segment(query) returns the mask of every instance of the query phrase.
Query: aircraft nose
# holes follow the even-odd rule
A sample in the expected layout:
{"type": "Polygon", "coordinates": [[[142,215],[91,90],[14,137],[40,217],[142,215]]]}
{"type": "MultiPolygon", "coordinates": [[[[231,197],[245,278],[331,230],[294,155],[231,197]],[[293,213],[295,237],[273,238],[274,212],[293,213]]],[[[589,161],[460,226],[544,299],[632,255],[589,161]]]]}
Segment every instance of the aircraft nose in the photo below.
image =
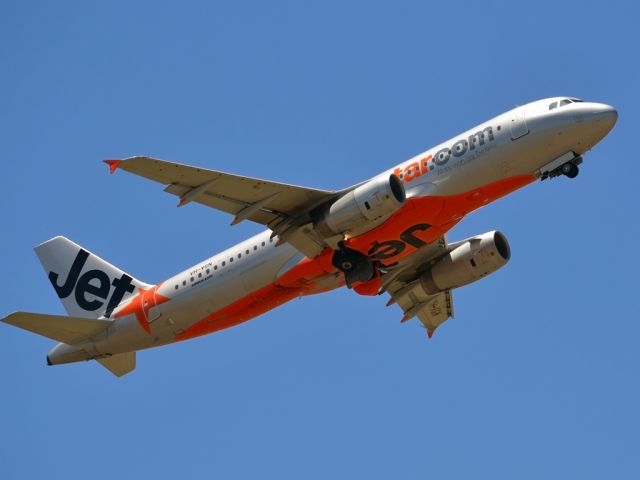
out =
{"type": "Polygon", "coordinates": [[[593,109],[592,118],[601,125],[608,130],[611,130],[617,121],[618,117],[618,113],[616,109],[610,105],[597,103],[593,105],[593,109]]]}

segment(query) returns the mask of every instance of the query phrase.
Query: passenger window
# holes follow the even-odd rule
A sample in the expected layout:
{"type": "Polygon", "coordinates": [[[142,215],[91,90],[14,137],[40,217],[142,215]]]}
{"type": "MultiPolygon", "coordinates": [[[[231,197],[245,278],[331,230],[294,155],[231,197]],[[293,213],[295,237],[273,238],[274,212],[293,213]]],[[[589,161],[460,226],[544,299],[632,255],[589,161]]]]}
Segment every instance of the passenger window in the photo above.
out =
{"type": "Polygon", "coordinates": [[[238,260],[239,259],[241,258],[241,254],[240,252],[237,256],[238,260]]]}
{"type": "Polygon", "coordinates": [[[214,267],[214,270],[217,270],[218,268],[218,267],[216,264],[214,267]]]}
{"type": "Polygon", "coordinates": [[[185,286],[186,286],[187,283],[185,279],[182,283],[184,287],[185,286]]]}
{"type": "Polygon", "coordinates": [[[256,246],[258,245],[254,245],[253,248],[254,251],[256,251],[258,247],[256,246]]]}
{"type": "Polygon", "coordinates": [[[557,106],[558,102],[554,102],[549,105],[549,110],[555,109],[557,106]]]}
{"type": "Polygon", "coordinates": [[[194,276],[190,277],[190,281],[193,282],[194,281],[194,277],[192,277],[194,276]]]}
{"type": "Polygon", "coordinates": [[[198,273],[198,278],[202,278],[202,273],[198,273]]]}
{"type": "Polygon", "coordinates": [[[264,241],[260,244],[264,247],[265,246],[265,242],[264,241]]]}
{"type": "Polygon", "coordinates": [[[175,286],[175,290],[178,290],[179,286],[176,284],[175,286]]]}
{"type": "Polygon", "coordinates": [[[250,252],[248,248],[245,253],[248,255],[250,252]]]}
{"type": "Polygon", "coordinates": [[[207,269],[206,272],[206,274],[209,274],[210,273],[210,269],[207,269]]]}
{"type": "Polygon", "coordinates": [[[223,261],[222,264],[223,268],[226,264],[226,261],[223,261]]]}

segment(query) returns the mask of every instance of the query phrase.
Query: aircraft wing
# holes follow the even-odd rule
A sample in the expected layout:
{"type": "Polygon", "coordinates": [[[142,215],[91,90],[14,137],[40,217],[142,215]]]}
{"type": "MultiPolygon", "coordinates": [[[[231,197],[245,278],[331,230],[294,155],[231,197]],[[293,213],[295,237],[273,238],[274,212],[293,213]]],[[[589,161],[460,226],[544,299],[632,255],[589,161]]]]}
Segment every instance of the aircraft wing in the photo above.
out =
{"type": "Polygon", "coordinates": [[[430,339],[436,328],[454,315],[453,306],[452,291],[448,290],[432,295],[426,294],[420,285],[420,277],[432,263],[450,251],[450,247],[444,235],[439,240],[420,249],[415,253],[402,261],[382,276],[382,288],[392,296],[387,305],[397,304],[405,312],[401,322],[407,321],[414,317],[418,318],[426,330],[430,339]]]}
{"type": "Polygon", "coordinates": [[[314,257],[327,246],[323,239],[315,233],[309,213],[314,208],[338,196],[340,192],[313,189],[242,176],[175,163],[143,156],[138,156],[119,160],[105,160],[113,174],[117,168],[166,185],[165,191],[179,197],[178,207],[191,202],[196,202],[234,215],[232,225],[244,220],[250,220],[267,226],[284,241],[288,242],[309,257],[314,257]]]}

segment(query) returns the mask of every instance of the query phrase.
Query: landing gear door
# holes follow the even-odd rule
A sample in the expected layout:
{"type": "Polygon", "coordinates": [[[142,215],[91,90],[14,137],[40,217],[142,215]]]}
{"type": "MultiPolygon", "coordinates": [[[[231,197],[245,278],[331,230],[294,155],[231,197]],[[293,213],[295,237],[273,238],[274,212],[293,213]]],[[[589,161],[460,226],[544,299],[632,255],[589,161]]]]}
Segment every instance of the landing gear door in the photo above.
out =
{"type": "Polygon", "coordinates": [[[513,112],[510,125],[511,135],[512,140],[515,140],[529,133],[529,130],[526,123],[525,113],[523,109],[518,109],[513,112]]]}

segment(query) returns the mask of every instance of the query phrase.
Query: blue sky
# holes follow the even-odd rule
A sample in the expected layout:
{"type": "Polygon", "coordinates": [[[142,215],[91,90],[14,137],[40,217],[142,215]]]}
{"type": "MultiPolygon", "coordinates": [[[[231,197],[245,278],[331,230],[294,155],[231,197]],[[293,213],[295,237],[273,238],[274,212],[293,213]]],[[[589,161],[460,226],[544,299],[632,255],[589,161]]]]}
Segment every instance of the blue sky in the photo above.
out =
{"type": "Polygon", "coordinates": [[[0,324],[0,478],[221,478],[521,478],[637,478],[640,473],[639,300],[636,292],[638,267],[637,130],[639,123],[638,8],[634,2],[317,2],[6,2],[0,6],[0,155],[3,171],[0,316],[15,310],[64,313],[31,248],[62,233],[141,279],[155,283],[261,230],[247,221],[231,229],[229,216],[194,204],[180,210],[159,185],[121,173],[110,177],[100,159],[144,154],[195,165],[320,188],[339,188],[358,182],[513,106],[548,96],[567,95],[613,104],[621,114],[616,128],[586,158],[579,177],[534,184],[466,218],[449,236],[454,239],[499,228],[510,238],[513,261],[496,275],[455,292],[456,315],[428,342],[416,322],[400,325],[401,312],[382,297],[364,298],[345,290],[296,301],[233,329],[185,343],[139,353],[136,372],[119,380],[94,363],[48,368],[43,363],[53,341],[0,324]]]}

